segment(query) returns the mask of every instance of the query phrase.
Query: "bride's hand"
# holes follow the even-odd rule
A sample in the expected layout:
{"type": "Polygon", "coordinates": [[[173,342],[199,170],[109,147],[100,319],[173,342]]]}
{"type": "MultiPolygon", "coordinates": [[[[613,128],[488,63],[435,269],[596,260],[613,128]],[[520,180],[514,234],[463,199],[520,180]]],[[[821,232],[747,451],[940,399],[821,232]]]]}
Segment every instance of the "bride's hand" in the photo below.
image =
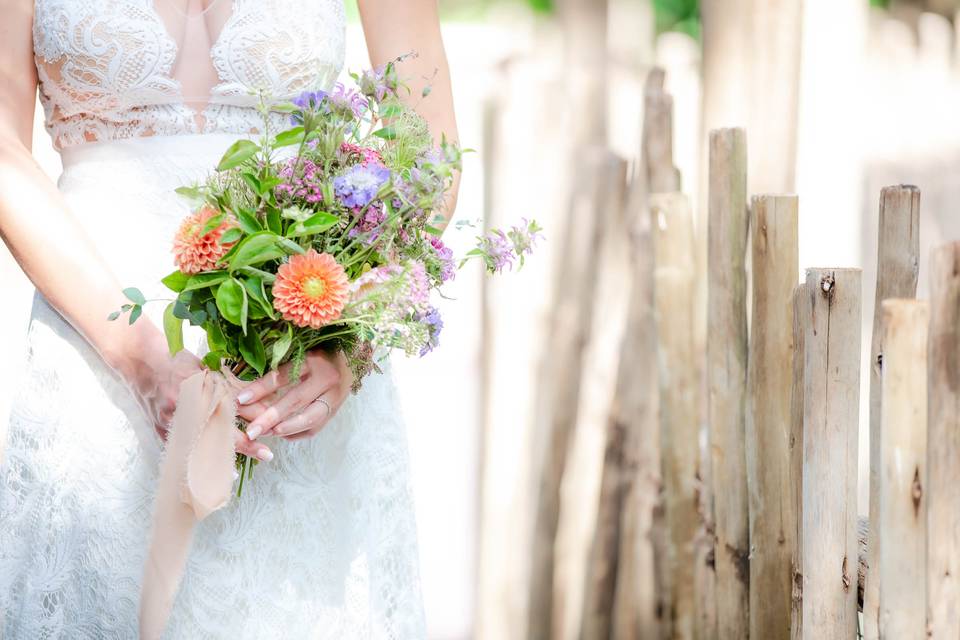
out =
{"type": "MultiPolygon", "coordinates": [[[[138,402],[148,417],[153,422],[155,430],[162,439],[166,441],[176,407],[182,382],[203,368],[202,361],[188,350],[182,350],[173,357],[169,356],[165,342],[156,344],[140,353],[139,366],[132,369],[133,375],[127,376],[138,402]]],[[[238,429],[235,435],[235,451],[267,462],[274,457],[266,445],[254,442],[238,429]]]]}
{"type": "Polygon", "coordinates": [[[289,379],[290,363],[286,364],[250,384],[238,395],[239,415],[250,421],[246,433],[253,440],[263,435],[276,435],[291,440],[309,437],[319,432],[339,409],[349,394],[352,383],[352,376],[343,353],[332,355],[319,349],[308,352],[299,380],[291,383],[289,379]]]}

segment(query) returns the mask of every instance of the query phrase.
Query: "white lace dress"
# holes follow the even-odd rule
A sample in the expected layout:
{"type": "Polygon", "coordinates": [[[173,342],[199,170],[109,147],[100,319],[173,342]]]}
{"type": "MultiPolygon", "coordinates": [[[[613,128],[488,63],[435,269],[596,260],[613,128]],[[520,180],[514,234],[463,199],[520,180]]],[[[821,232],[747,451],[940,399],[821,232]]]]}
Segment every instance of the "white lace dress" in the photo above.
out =
{"type": "MultiPolygon", "coordinates": [[[[344,32],[342,0],[205,0],[79,0],[35,0],[34,46],[48,128],[65,166],[59,185],[72,211],[125,284],[142,287],[148,297],[165,295],[157,280],[174,269],[169,251],[174,230],[187,211],[172,189],[206,175],[232,141],[261,127],[251,92],[262,90],[278,98],[330,85],[342,66],[344,32]]],[[[405,436],[393,385],[387,375],[374,375],[317,437],[299,442],[267,439],[276,459],[258,467],[242,498],[200,523],[165,637],[179,639],[362,638],[411,639],[425,636],[405,436]]],[[[34,301],[28,336],[28,359],[15,395],[0,477],[0,638],[7,640],[136,638],[137,609],[161,444],[124,385],[68,323],[38,293],[34,301]]]]}

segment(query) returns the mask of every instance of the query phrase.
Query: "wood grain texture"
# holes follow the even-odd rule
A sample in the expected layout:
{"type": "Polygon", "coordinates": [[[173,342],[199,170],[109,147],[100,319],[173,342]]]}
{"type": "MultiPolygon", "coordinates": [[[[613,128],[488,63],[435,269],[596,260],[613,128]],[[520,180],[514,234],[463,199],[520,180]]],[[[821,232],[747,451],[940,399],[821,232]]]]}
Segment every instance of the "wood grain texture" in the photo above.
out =
{"type": "Polygon", "coordinates": [[[679,192],[681,188],[681,175],[673,162],[673,97],[664,91],[665,74],[662,68],[654,67],[648,74],[644,88],[644,116],[642,134],[642,152],[649,193],[679,192]]]}
{"type": "Polygon", "coordinates": [[[626,167],[624,161],[604,148],[586,149],[580,159],[580,174],[584,179],[584,188],[575,192],[570,205],[562,261],[556,276],[562,285],[557,287],[553,307],[555,311],[550,331],[537,403],[540,427],[543,431],[543,456],[538,469],[537,502],[532,543],[528,617],[528,638],[550,640],[555,621],[554,600],[555,551],[560,512],[561,485],[573,432],[576,427],[585,346],[591,329],[602,232],[618,215],[618,208],[623,206],[626,167]]]}
{"type": "Polygon", "coordinates": [[[651,195],[650,200],[651,223],[653,228],[655,262],[654,285],[658,349],[663,488],[667,543],[667,571],[662,572],[666,582],[660,586],[667,592],[663,619],[663,637],[681,639],[693,638],[693,548],[699,522],[696,497],[696,478],[698,421],[696,364],[693,344],[694,264],[692,218],[689,203],[681,193],[651,195]]]}
{"type": "Polygon", "coordinates": [[[657,368],[650,364],[656,361],[656,333],[653,292],[653,247],[645,194],[631,196],[627,217],[637,221],[635,232],[631,235],[632,274],[627,323],[623,339],[615,392],[606,429],[606,443],[597,522],[589,563],[580,638],[612,638],[618,640],[640,640],[659,637],[659,621],[657,617],[658,593],[655,577],[654,515],[658,505],[661,485],[660,468],[657,368]]]}
{"type": "Polygon", "coordinates": [[[928,636],[935,640],[960,638],[960,514],[957,504],[957,488],[960,484],[960,241],[936,248],[931,257],[930,276],[930,317],[928,359],[928,441],[928,500],[927,504],[928,542],[927,567],[928,591],[928,636]]]}
{"type": "MultiPolygon", "coordinates": [[[[889,298],[913,298],[916,294],[919,265],[919,238],[920,190],[912,186],[901,185],[885,187],[881,192],[879,208],[878,263],[870,362],[870,511],[872,523],[879,522],[873,515],[879,510],[879,470],[881,465],[880,430],[882,412],[881,375],[882,342],[881,315],[882,302],[889,298]]],[[[876,640],[879,636],[879,576],[872,577],[868,568],[865,586],[863,612],[865,640],[876,640]]],[[[868,567],[877,566],[881,544],[879,536],[871,532],[870,538],[876,538],[868,547],[868,567]]]]}
{"type": "Polygon", "coordinates": [[[749,633],[749,534],[745,442],[745,402],[747,359],[747,334],[745,257],[748,223],[746,195],[746,135],[744,129],[719,129],[711,132],[710,139],[708,235],[708,271],[707,316],[710,328],[707,339],[708,418],[714,503],[717,630],[719,640],[743,640],[749,633]]]}
{"type": "Polygon", "coordinates": [[[929,308],[927,301],[888,299],[881,304],[881,324],[883,349],[882,370],[882,395],[883,411],[880,432],[879,509],[876,519],[878,525],[872,532],[875,542],[880,541],[879,566],[871,566],[879,578],[879,636],[881,640],[922,640],[926,639],[926,578],[924,570],[926,559],[927,382],[927,335],[929,308]]]}
{"type": "Polygon", "coordinates": [[[798,198],[791,195],[753,197],[751,210],[752,284],[752,329],[749,340],[746,424],[747,478],[749,498],[750,582],[750,637],[777,640],[789,640],[792,588],[792,565],[796,536],[796,514],[791,485],[791,413],[794,311],[793,296],[798,279],[798,198]]]}
{"type": "Polygon", "coordinates": [[[806,275],[807,300],[802,311],[809,316],[805,334],[802,496],[802,639],[813,640],[853,638],[857,627],[857,510],[856,493],[860,366],[861,274],[859,269],[809,269],[806,275]]]}
{"type": "Polygon", "coordinates": [[[794,352],[792,358],[791,407],[790,426],[790,477],[792,506],[795,516],[794,546],[791,558],[791,595],[790,636],[791,640],[801,640],[802,635],[802,492],[803,443],[804,385],[805,337],[811,317],[806,311],[809,301],[809,294],[804,282],[794,288],[792,299],[794,352]]]}

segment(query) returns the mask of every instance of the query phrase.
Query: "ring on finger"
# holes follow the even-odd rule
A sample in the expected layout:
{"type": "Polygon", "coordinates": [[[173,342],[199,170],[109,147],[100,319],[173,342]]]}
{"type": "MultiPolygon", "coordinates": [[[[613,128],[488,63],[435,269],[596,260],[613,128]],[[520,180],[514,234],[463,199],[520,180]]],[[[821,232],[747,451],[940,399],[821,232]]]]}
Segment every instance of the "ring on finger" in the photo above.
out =
{"type": "Polygon", "coordinates": [[[328,401],[321,396],[316,399],[316,402],[323,404],[326,409],[326,417],[329,418],[332,414],[332,408],[328,401]]]}

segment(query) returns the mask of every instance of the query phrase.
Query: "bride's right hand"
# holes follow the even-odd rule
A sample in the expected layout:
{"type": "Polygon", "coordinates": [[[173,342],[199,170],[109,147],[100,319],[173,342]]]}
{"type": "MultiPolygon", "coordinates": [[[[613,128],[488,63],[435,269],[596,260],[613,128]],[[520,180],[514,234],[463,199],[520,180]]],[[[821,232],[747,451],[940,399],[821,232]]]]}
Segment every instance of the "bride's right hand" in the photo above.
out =
{"type": "MultiPolygon", "coordinates": [[[[139,350],[135,357],[136,365],[123,367],[127,372],[124,376],[130,385],[139,404],[150,420],[159,436],[166,440],[174,415],[182,382],[203,368],[202,361],[185,348],[171,358],[162,338],[146,349],[139,350]]],[[[235,451],[265,462],[271,460],[273,455],[266,445],[250,440],[242,430],[237,429],[235,435],[235,451]]]]}

